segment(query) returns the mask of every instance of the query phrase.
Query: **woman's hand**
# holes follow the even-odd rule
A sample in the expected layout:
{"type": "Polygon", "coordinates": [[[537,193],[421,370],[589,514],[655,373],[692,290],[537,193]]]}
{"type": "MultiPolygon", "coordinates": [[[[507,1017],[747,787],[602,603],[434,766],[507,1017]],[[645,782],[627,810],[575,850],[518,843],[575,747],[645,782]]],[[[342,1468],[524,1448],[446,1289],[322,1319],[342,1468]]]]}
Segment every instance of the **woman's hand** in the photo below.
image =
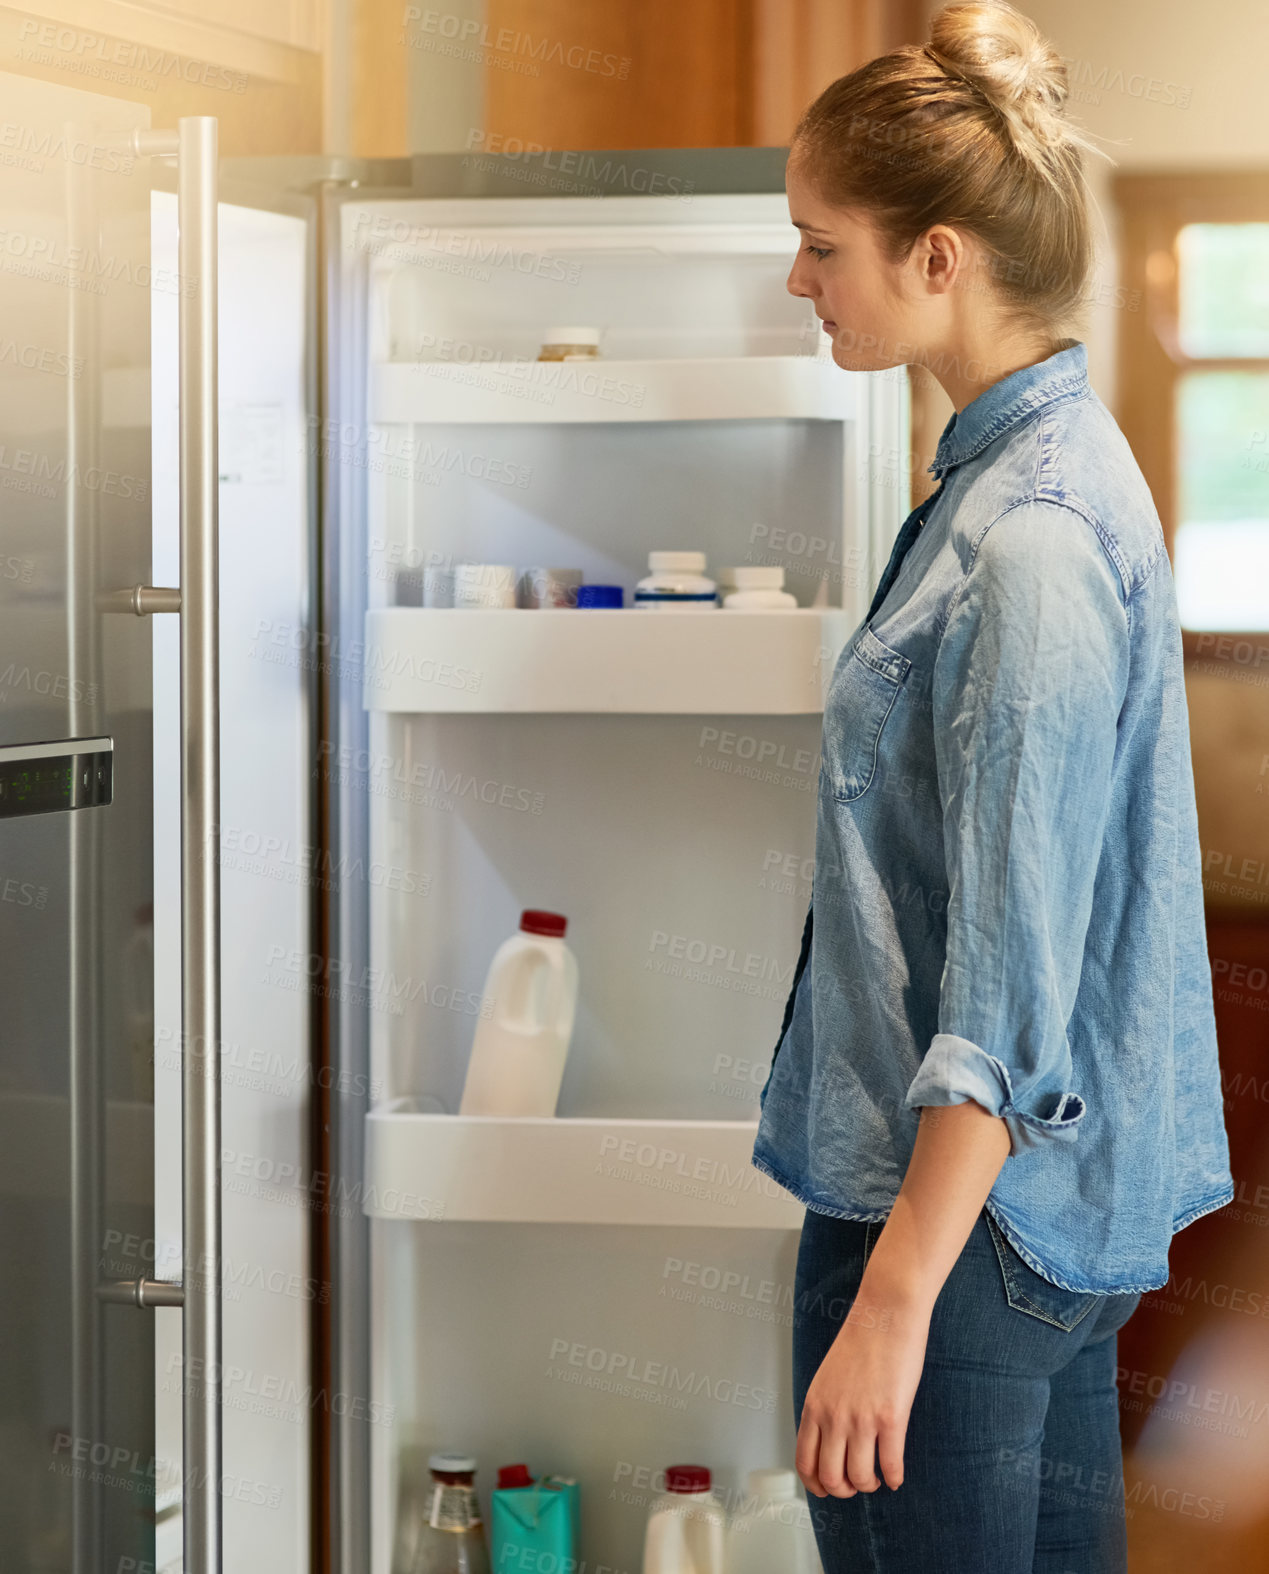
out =
{"type": "Polygon", "coordinates": [[[903,1481],[903,1450],[908,1421],[923,1367],[932,1313],[942,1287],[961,1252],[1011,1146],[1005,1121],[971,1100],[955,1105],[922,1107],[912,1156],[893,1208],[871,1250],[856,1297],[808,1391],[799,1425],[795,1468],[803,1484],[813,1495],[846,1497],[877,1489],[876,1458],[889,1489],[903,1481]]]}
{"type": "Polygon", "coordinates": [[[866,1279],[807,1392],[797,1440],[796,1469],[802,1483],[813,1495],[846,1497],[879,1488],[874,1462],[878,1455],[886,1486],[895,1490],[903,1481],[903,1451],[908,1419],[922,1372],[933,1304],[922,1297],[872,1292],[866,1279]]]}

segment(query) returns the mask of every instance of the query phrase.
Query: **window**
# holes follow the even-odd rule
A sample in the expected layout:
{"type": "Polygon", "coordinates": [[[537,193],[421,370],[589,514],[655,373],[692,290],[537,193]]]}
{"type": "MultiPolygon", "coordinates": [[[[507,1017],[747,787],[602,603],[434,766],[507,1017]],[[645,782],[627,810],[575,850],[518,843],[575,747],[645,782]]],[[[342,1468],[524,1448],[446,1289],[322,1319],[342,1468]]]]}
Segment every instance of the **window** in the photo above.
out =
{"type": "Polygon", "coordinates": [[[1269,181],[1260,175],[1121,176],[1115,183],[1123,220],[1124,309],[1120,324],[1121,421],[1159,507],[1175,578],[1181,622],[1191,653],[1195,636],[1214,632],[1256,634],[1269,630],[1269,181]]]}
{"type": "Polygon", "coordinates": [[[1177,252],[1179,265],[1178,314],[1179,342],[1183,354],[1194,359],[1269,357],[1269,223],[1233,224],[1186,224],[1177,234],[1177,252]]]}
{"type": "Polygon", "coordinates": [[[1269,630],[1269,370],[1256,371],[1191,369],[1179,376],[1174,409],[1177,480],[1177,517],[1172,559],[1182,626],[1196,630],[1269,630]]]}
{"type": "Polygon", "coordinates": [[[1178,347],[1187,364],[1178,377],[1174,410],[1177,484],[1177,514],[1173,561],[1182,624],[1189,628],[1211,630],[1269,630],[1269,359],[1260,367],[1255,361],[1269,357],[1269,223],[1231,224],[1187,224],[1177,233],[1178,347]],[[1251,362],[1247,368],[1225,366],[1229,360],[1251,362]]]}

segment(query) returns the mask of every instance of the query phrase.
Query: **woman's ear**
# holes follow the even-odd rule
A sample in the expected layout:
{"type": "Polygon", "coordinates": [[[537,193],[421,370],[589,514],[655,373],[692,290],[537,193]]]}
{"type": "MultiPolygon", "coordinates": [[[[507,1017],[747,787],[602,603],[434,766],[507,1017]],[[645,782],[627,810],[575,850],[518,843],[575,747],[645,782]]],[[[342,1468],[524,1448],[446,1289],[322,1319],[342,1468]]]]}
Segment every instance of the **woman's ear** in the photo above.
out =
{"type": "Polygon", "coordinates": [[[933,226],[917,239],[914,249],[921,285],[929,294],[944,294],[964,277],[968,262],[966,242],[958,230],[948,225],[938,224],[933,226]]]}

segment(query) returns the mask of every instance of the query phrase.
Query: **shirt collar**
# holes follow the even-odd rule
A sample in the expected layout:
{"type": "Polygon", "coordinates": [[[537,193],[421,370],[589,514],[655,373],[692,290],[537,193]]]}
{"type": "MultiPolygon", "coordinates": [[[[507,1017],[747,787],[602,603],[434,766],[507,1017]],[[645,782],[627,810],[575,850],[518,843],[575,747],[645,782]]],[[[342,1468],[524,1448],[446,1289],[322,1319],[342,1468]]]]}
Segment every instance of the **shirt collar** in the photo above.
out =
{"type": "Polygon", "coordinates": [[[1022,368],[991,385],[959,412],[952,415],[939,440],[933,463],[927,468],[941,481],[948,471],[978,454],[1004,432],[1052,402],[1088,390],[1086,346],[1081,341],[1073,341],[1037,364],[1022,368]]]}

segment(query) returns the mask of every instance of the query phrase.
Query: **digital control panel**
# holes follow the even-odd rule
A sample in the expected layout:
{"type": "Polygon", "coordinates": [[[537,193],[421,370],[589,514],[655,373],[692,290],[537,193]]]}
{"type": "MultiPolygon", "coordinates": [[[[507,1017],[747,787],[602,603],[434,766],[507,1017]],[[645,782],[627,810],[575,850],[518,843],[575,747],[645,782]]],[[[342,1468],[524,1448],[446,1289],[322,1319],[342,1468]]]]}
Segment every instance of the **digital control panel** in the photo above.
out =
{"type": "Polygon", "coordinates": [[[93,737],[36,742],[0,747],[0,818],[6,818],[108,805],[112,800],[113,739],[93,737]]]}

